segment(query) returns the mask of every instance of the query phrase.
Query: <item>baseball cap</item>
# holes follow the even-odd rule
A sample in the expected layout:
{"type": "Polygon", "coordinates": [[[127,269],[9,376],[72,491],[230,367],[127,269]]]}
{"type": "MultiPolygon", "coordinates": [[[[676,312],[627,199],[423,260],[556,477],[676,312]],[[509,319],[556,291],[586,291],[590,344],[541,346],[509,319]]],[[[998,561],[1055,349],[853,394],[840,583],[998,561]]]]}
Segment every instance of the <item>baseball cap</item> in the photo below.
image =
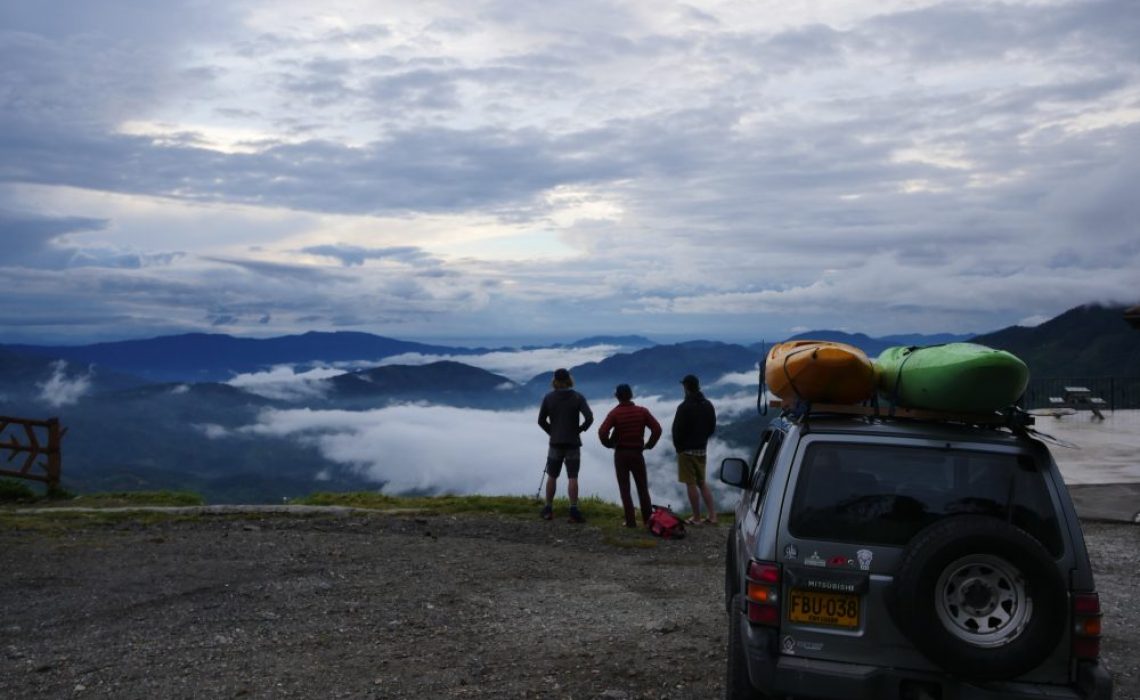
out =
{"type": "Polygon", "coordinates": [[[560,368],[555,370],[553,378],[557,381],[570,381],[570,374],[566,368],[560,368]]]}
{"type": "Polygon", "coordinates": [[[694,389],[699,389],[700,384],[698,379],[695,375],[689,374],[681,379],[681,383],[687,388],[694,389]]]}

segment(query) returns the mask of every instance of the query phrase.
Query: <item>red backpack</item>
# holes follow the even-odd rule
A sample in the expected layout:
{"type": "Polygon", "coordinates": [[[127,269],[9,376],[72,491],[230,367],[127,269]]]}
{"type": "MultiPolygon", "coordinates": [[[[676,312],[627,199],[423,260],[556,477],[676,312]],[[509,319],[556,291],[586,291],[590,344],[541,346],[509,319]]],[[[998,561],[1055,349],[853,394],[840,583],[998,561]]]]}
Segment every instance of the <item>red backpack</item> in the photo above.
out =
{"type": "Polygon", "coordinates": [[[667,507],[653,505],[651,514],[648,520],[648,529],[654,535],[667,539],[682,539],[685,535],[685,529],[684,522],[667,507]]]}

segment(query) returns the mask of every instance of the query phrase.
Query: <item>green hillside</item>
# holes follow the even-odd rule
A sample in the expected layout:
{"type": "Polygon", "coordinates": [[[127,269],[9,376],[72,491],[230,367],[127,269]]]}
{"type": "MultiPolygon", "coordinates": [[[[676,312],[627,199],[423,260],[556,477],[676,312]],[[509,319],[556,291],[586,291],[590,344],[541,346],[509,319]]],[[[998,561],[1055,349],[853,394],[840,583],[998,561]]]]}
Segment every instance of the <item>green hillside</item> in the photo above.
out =
{"type": "Polygon", "coordinates": [[[1094,396],[1104,399],[1109,408],[1140,408],[1140,330],[1133,329],[1124,319],[1124,306],[1094,305],[1076,307],[1036,327],[1013,327],[974,338],[975,342],[1012,352],[1022,358],[1030,368],[1030,383],[1023,402],[1027,408],[1043,408],[1051,405],[1050,397],[1063,397],[1067,386],[1088,387],[1094,396]]]}
{"type": "Polygon", "coordinates": [[[1026,362],[1035,378],[1068,377],[1140,376],[1140,332],[1130,326],[1123,318],[1125,306],[1084,305],[1072,309],[1036,327],[1012,327],[974,338],[974,342],[1013,352],[1026,362]]]}

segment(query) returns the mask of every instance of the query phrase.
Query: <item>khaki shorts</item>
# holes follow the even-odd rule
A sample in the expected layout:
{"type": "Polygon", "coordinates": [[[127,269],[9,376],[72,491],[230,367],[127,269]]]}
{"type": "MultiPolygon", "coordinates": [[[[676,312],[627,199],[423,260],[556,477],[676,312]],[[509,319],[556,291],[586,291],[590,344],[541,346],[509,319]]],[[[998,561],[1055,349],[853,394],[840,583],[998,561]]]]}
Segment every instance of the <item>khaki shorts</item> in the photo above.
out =
{"type": "Polygon", "coordinates": [[[678,453],[678,482],[700,486],[705,482],[706,470],[706,455],[695,455],[684,453],[678,453]]]}

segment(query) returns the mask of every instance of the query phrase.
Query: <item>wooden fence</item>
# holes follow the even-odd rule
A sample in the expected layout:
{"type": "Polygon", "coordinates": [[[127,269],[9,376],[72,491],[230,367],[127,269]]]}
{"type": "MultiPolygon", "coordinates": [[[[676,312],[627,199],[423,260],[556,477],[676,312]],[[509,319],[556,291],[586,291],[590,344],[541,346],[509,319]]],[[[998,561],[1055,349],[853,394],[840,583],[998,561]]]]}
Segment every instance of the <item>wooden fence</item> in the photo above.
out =
{"type": "Polygon", "coordinates": [[[62,459],[60,444],[67,429],[60,426],[58,418],[39,420],[0,416],[0,476],[8,476],[43,482],[50,491],[58,489],[61,477],[62,459]]]}

